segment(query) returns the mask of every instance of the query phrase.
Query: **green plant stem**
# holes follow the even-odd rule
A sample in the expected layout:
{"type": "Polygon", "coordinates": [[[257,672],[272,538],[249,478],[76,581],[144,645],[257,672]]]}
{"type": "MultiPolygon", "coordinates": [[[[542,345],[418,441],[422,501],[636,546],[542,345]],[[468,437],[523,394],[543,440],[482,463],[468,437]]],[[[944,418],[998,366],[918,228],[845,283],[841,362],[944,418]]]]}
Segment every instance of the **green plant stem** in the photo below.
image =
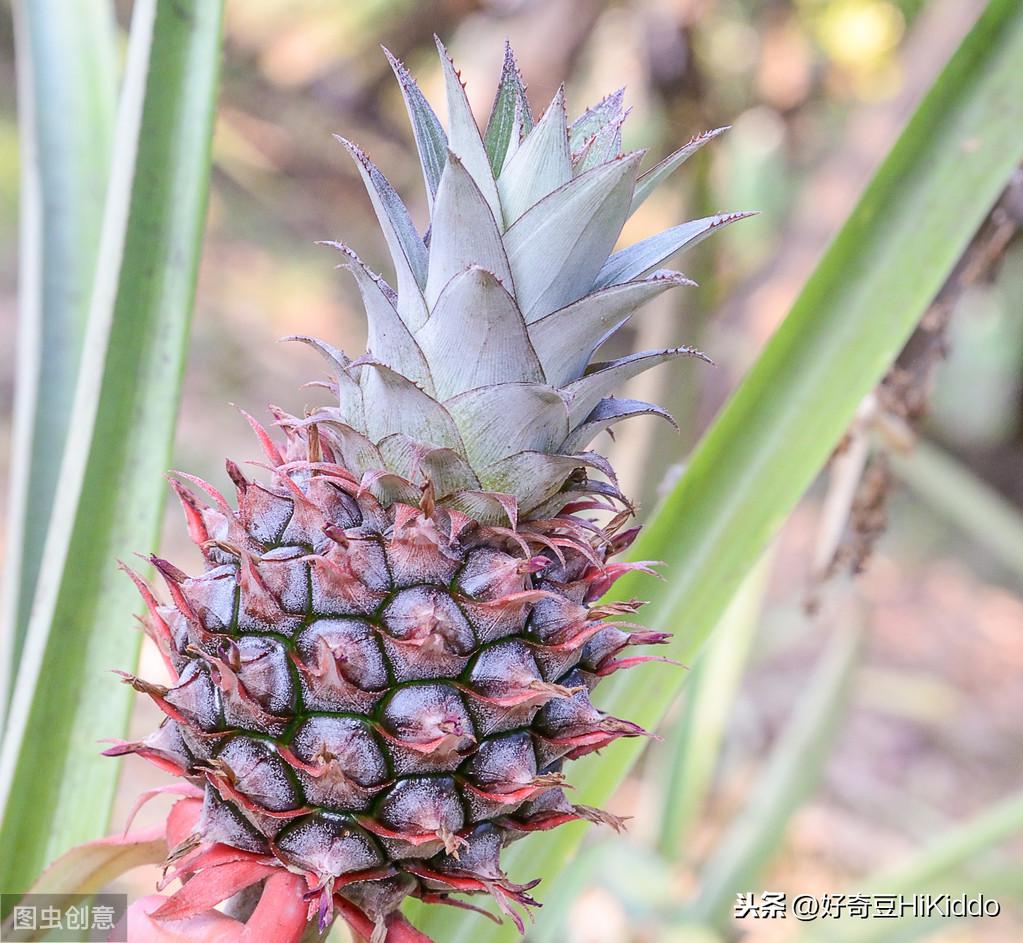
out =
{"type": "MultiPolygon", "coordinates": [[[[957,894],[983,892],[990,895],[998,892],[998,879],[985,880],[982,875],[974,876],[967,870],[972,861],[1023,832],[1023,792],[1017,792],[982,812],[969,821],[952,827],[902,863],[868,877],[862,885],[851,890],[864,895],[882,894],[910,896],[917,893],[948,892],[957,894]]],[[[792,943],[879,943],[893,937],[875,921],[852,920],[828,921],[827,926],[807,926],[792,943]]],[[[1018,893],[1023,875],[1017,870],[1002,873],[1004,884],[1018,893]]]]}
{"type": "MultiPolygon", "coordinates": [[[[702,870],[699,896],[687,913],[695,921],[726,928],[735,892],[751,884],[776,851],[790,817],[816,785],[830,752],[829,748],[843,716],[862,643],[863,627],[857,624],[837,630],[808,688],[793,709],[792,716],[756,783],[750,798],[702,870]]],[[[863,622],[858,612],[854,618],[863,622]]]]}
{"type": "Polygon", "coordinates": [[[1019,578],[1023,580],[1023,515],[1017,507],[1004,498],[951,455],[937,446],[922,440],[916,443],[911,453],[906,455],[892,454],[892,466],[896,476],[931,506],[987,550],[1003,565],[1019,578]]]}
{"type": "Polygon", "coordinates": [[[665,764],[659,780],[662,790],[658,850],[669,861],[684,856],[687,836],[704,806],[718,760],[726,726],[735,703],[735,698],[760,613],[769,570],[769,562],[765,557],[747,577],[693,668],[685,689],[677,722],[666,734],[664,747],[658,752],[664,754],[665,764]]]}
{"type": "Polygon", "coordinates": [[[906,893],[928,886],[945,877],[972,859],[1023,832],[1023,792],[1017,792],[980,813],[973,818],[942,833],[921,851],[900,864],[877,874],[867,882],[867,891],[906,893]]]}

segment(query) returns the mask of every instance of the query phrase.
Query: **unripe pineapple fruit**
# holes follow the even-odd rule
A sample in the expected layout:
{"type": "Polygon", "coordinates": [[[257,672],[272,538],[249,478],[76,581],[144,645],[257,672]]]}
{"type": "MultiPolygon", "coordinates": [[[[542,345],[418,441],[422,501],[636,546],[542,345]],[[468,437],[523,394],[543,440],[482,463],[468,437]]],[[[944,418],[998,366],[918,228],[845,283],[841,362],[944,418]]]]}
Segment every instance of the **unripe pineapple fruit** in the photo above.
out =
{"type": "Polygon", "coordinates": [[[611,816],[570,803],[562,787],[564,763],[644,731],[595,707],[590,693],[602,677],[650,657],[621,656],[626,648],[665,640],[626,621],[638,602],[601,607],[598,600],[620,574],[643,564],[609,563],[636,535],[609,462],[587,446],[620,419],[663,410],[611,394],[623,381],[659,363],[698,352],[682,346],[594,364],[594,352],[647,300],[691,281],[659,265],[741,213],[693,221],[614,252],[625,220],[654,187],[716,132],[700,136],[643,174],[640,153],[621,151],[622,93],[614,93],[569,124],[562,90],[535,123],[510,49],[486,131],[480,134],[456,70],[441,46],[449,120],[447,133],[401,62],[390,59],[407,105],[426,184],[431,223],[424,237],[383,175],[356,146],[342,140],[364,181],[392,257],[394,289],[344,245],[336,244],[361,293],[369,326],[367,352],[357,359],[307,337],[332,362],[335,403],[298,418],[274,410],[279,444],[252,419],[270,473],[259,483],[228,462],[235,503],[198,479],[180,474],[174,485],[207,570],[193,577],[156,558],[168,604],[137,579],[149,610],[147,626],[173,677],[169,687],[128,678],[167,714],[162,726],[142,742],[117,745],[111,754],[136,753],[201,787],[204,807],[192,835],[171,854],[179,874],[192,875],[214,865],[209,849],[229,847],[305,876],[320,923],[358,912],[383,940],[389,918],[406,896],[453,904],[452,895],[487,893],[522,926],[514,905],[531,905],[530,885],[512,884],[499,867],[501,848],[528,833],[580,818],[617,824],[611,816]]]}

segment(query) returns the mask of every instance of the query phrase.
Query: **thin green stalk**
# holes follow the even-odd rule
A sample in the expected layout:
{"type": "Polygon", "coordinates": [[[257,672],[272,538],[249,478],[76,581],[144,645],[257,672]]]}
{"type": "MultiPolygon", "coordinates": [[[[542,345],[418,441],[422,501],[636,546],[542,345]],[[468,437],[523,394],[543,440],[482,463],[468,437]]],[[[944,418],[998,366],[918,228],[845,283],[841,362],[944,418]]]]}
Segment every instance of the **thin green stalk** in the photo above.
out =
{"type": "Polygon", "coordinates": [[[705,803],[720,756],[721,746],[762,607],[769,566],[765,557],[745,580],[690,674],[685,690],[677,723],[665,736],[666,744],[658,751],[664,758],[663,772],[659,779],[662,790],[658,849],[667,860],[684,857],[687,838],[705,803]]]}
{"type": "Polygon", "coordinates": [[[106,830],[119,765],[100,756],[96,736],[123,734],[132,697],[109,677],[111,668],[133,668],[139,640],[130,615],[139,608],[134,589],[115,563],[156,546],[165,488],[163,473],[169,461],[204,221],[220,46],[221,4],[213,0],[140,0],[135,4],[97,271],[71,428],[29,630],[0,765],[0,887],[13,894],[27,889],[46,863],[65,850],[106,830]]]}
{"type": "Polygon", "coordinates": [[[998,561],[1019,578],[1023,580],[1023,515],[1016,506],[1004,498],[946,451],[926,441],[918,441],[910,454],[903,456],[896,453],[891,456],[894,473],[927,503],[991,553],[998,561]]]}
{"type": "Polygon", "coordinates": [[[758,776],[750,799],[718,845],[701,872],[699,896],[685,914],[694,922],[711,924],[723,928],[727,925],[732,902],[737,891],[749,887],[777,850],[790,817],[816,785],[827,759],[847,703],[862,641],[862,625],[856,625],[840,629],[831,641],[805,692],[793,709],[791,718],[763,770],[758,776]]]}
{"type": "Polygon", "coordinates": [[[5,714],[23,646],[66,438],[94,274],[113,133],[116,93],[116,53],[112,4],[106,1],[59,0],[46,4],[15,0],[14,10],[21,173],[19,271],[19,326],[11,475],[0,625],[0,719],[5,714]]]}
{"type": "Polygon", "coordinates": [[[979,855],[1023,833],[1023,792],[1017,792],[980,813],[970,820],[952,828],[937,837],[921,851],[900,864],[877,874],[867,882],[867,891],[909,893],[940,880],[979,855]]]}
{"type": "MultiPolygon", "coordinates": [[[[973,876],[966,869],[979,857],[1023,833],[1023,792],[1018,792],[987,809],[969,821],[949,829],[902,863],[868,877],[861,886],[850,889],[850,893],[901,895],[909,897],[919,893],[941,892],[998,894],[997,882],[984,880],[983,875],[973,876]]],[[[871,921],[866,926],[862,920],[830,920],[826,925],[808,926],[792,943],[879,943],[890,938],[871,921]]],[[[1017,891],[1022,885],[1017,870],[1008,872],[1009,885],[1017,891]]]]}

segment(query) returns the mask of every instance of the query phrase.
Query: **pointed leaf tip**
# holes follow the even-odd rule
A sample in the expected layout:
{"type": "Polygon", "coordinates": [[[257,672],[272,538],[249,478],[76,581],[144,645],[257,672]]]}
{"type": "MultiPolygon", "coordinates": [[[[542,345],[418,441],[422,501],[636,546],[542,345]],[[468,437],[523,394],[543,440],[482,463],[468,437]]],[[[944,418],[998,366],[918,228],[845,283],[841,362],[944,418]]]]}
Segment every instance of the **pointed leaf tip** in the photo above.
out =
{"type": "Polygon", "coordinates": [[[484,197],[495,219],[500,220],[502,216],[495,178],[483,140],[465,92],[465,85],[450,56],[439,39],[435,37],[441,62],[448,108],[448,139],[450,150],[458,155],[484,197]]]}
{"type": "Polygon", "coordinates": [[[628,211],[641,152],[632,152],[573,178],[526,211],[506,232],[504,240],[520,306],[528,324],[592,291],[602,260],[607,258],[620,232],[628,211]]]}
{"type": "Polygon", "coordinates": [[[572,157],[573,165],[573,172],[577,175],[603,163],[613,160],[622,155],[622,128],[632,109],[627,109],[604,124],[585,141],[581,147],[573,151],[572,157]]]}
{"type": "Polygon", "coordinates": [[[342,244],[337,244],[337,248],[347,256],[347,262],[342,264],[354,277],[362,299],[368,327],[367,353],[387,364],[432,393],[433,387],[426,362],[411,333],[410,326],[403,321],[397,305],[398,299],[385,281],[369,269],[355,252],[342,244]]]}
{"type": "Polygon", "coordinates": [[[635,212],[651,193],[677,169],[706,144],[730,129],[731,126],[723,126],[693,136],[687,143],[669,155],[638,178],[630,213],[635,212]]]}
{"type": "Polygon", "coordinates": [[[504,61],[501,74],[484,137],[484,144],[495,177],[499,176],[508,156],[517,148],[521,134],[530,132],[533,126],[533,120],[526,93],[526,87],[518,67],[510,42],[506,38],[504,61]]]}
{"type": "Polygon", "coordinates": [[[615,120],[621,116],[625,90],[624,86],[604,97],[601,101],[589,108],[570,125],[570,140],[573,151],[577,151],[607,124],[615,120]]]}
{"type": "Polygon", "coordinates": [[[582,376],[593,352],[649,300],[670,289],[691,285],[691,281],[679,273],[661,270],[647,278],[598,290],[530,324],[530,335],[544,368],[548,382],[560,387],[582,376]]]}
{"type": "Polygon", "coordinates": [[[674,349],[678,355],[700,360],[711,366],[717,366],[717,363],[708,355],[704,352],[694,347],[687,345],[682,345],[674,349]]]}
{"type": "Polygon", "coordinates": [[[595,286],[600,287],[618,284],[631,280],[650,272],[674,254],[697,244],[717,229],[756,214],[749,212],[738,212],[727,214],[720,214],[686,222],[633,244],[611,255],[596,277],[595,286]]]}
{"type": "Polygon", "coordinates": [[[427,318],[421,292],[426,282],[428,263],[428,250],[411,220],[409,213],[403,201],[381,172],[358,146],[339,135],[333,136],[345,147],[356,163],[387,244],[394,267],[403,321],[416,327],[427,318]]]}
{"type": "Polygon", "coordinates": [[[398,82],[408,114],[421,164],[428,200],[431,210],[446,158],[447,148],[447,136],[436,114],[411,74],[401,61],[385,47],[381,46],[398,82]]]}
{"type": "Polygon", "coordinates": [[[498,221],[470,169],[453,151],[449,151],[448,159],[438,191],[433,220],[433,230],[425,295],[426,301],[432,308],[449,282],[472,265],[477,265],[495,274],[511,292],[513,280],[498,221]]]}
{"type": "Polygon", "coordinates": [[[506,226],[510,226],[531,207],[546,196],[572,179],[572,165],[565,104],[565,87],[561,85],[537,125],[508,159],[497,182],[506,226]]]}
{"type": "Polygon", "coordinates": [[[696,348],[686,345],[677,347],[649,350],[630,355],[611,362],[592,364],[584,376],[562,388],[562,392],[568,399],[572,425],[582,423],[596,405],[616,387],[635,376],[653,367],[680,357],[689,357],[711,362],[708,357],[696,348]]]}

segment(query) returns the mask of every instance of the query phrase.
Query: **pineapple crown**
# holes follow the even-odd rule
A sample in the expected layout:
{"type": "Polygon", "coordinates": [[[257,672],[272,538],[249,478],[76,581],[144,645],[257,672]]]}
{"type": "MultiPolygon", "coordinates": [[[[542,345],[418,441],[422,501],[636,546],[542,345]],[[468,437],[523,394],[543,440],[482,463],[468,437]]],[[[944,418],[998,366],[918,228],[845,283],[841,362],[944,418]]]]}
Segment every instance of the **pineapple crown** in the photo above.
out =
{"type": "Polygon", "coordinates": [[[360,289],[368,322],[367,354],[354,360],[320,340],[298,337],[326,354],[336,370],[338,405],[320,408],[305,420],[327,436],[345,464],[382,503],[433,501],[484,522],[551,518],[578,501],[624,503],[608,461],[586,448],[598,433],[624,418],[644,414],[672,417],[657,405],[610,395],[622,382],[658,364],[683,356],[706,357],[690,346],[646,351],[609,362],[591,362],[595,352],[642,304],[670,289],[695,283],[678,272],[659,268],[668,258],[748,213],[717,215],[684,223],[614,252],[625,222],[656,186],[723,128],[701,134],[645,172],[639,172],[644,151],[622,152],[623,90],[617,90],[569,124],[563,87],[536,122],[513,54],[509,45],[489,121],[481,135],[454,64],[438,39],[450,124],[447,133],[406,67],[385,50],[400,86],[416,142],[428,198],[430,225],[424,237],[416,230],[403,200],[359,147],[339,137],[361,174],[392,258],[396,290],[366,267],[348,246],[335,242],[360,289]]]}

